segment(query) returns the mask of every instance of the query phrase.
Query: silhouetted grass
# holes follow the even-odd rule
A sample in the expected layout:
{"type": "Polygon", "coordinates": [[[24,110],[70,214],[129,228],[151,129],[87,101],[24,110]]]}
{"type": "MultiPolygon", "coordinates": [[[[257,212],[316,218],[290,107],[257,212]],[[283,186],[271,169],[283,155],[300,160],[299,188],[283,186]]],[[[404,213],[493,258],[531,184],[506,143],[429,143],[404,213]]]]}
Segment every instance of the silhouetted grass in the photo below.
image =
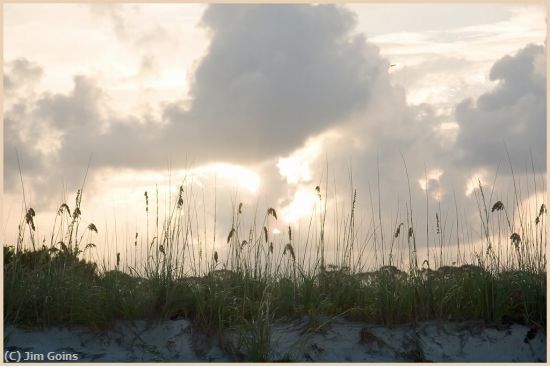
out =
{"type": "MultiPolygon", "coordinates": [[[[30,208],[21,223],[19,239],[15,246],[4,247],[4,316],[7,323],[30,326],[71,325],[78,324],[101,328],[108,327],[116,320],[189,318],[200,327],[216,332],[229,351],[236,348],[223,342],[224,331],[242,331],[242,342],[251,360],[263,361],[269,357],[269,327],[275,320],[308,318],[312,327],[318,327],[321,317],[335,316],[387,325],[439,319],[453,321],[481,319],[491,322],[512,322],[546,324],[546,232],[545,225],[546,207],[542,204],[531,224],[524,216],[518,231],[510,222],[507,209],[501,201],[487,202],[481,184],[477,196],[486,250],[471,263],[430,268],[428,260],[418,265],[412,218],[395,226],[392,239],[408,240],[409,259],[407,271],[393,266],[391,256],[386,253],[377,253],[388,265],[366,273],[360,264],[363,251],[354,240],[355,190],[350,212],[345,216],[342,240],[336,243],[336,264],[326,264],[325,252],[328,244],[323,236],[326,211],[318,211],[319,236],[306,244],[294,242],[292,228],[288,227],[288,242],[278,254],[269,235],[270,223],[278,219],[274,208],[267,209],[259,230],[247,228],[245,238],[240,222],[243,206],[234,209],[233,224],[225,241],[230,250],[225,262],[215,251],[210,258],[195,258],[188,228],[193,215],[184,214],[188,202],[181,187],[177,199],[163,225],[159,227],[158,212],[154,231],[147,227],[147,259],[139,271],[137,262],[126,274],[122,269],[118,252],[115,270],[82,259],[84,252],[94,250],[95,245],[82,241],[99,231],[93,223],[79,234],[81,190],[77,193],[74,212],[65,203],[60,206],[49,244],[37,248],[35,242],[34,210],[30,208]],[[315,249],[316,256],[307,260],[295,248],[309,245],[315,249]],[[508,232],[493,233],[494,220],[507,220],[508,232]],[[25,232],[29,233],[32,248],[24,248],[25,232]],[[508,251],[495,248],[509,245],[508,251]],[[150,232],[157,233],[153,239],[149,238],[150,232]]],[[[318,201],[326,200],[317,185],[318,201]]],[[[149,219],[149,198],[146,192],[146,214],[149,219]]]]}

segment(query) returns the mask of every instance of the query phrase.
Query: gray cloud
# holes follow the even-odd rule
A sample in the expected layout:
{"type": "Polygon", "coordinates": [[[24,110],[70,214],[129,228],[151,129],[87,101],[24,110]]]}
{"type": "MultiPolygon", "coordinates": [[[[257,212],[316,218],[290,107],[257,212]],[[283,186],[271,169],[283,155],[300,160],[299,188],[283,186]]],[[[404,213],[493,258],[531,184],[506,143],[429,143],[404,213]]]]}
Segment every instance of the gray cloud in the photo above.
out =
{"type": "Polygon", "coordinates": [[[166,115],[179,133],[174,136],[195,135],[208,143],[207,148],[196,147],[202,156],[208,156],[211,145],[217,146],[216,153],[241,160],[251,156],[258,159],[286,152],[301,145],[306,137],[320,132],[362,107],[375,89],[373,83],[378,74],[387,69],[387,64],[379,57],[377,48],[365,42],[363,38],[352,34],[355,23],[354,15],[343,8],[331,5],[257,5],[237,6],[218,5],[207,8],[202,22],[210,30],[212,38],[208,54],[197,68],[191,90],[193,103],[189,112],[177,107],[168,109],[166,115]]]}
{"type": "MultiPolygon", "coordinates": [[[[25,142],[21,140],[20,133],[20,126],[17,121],[25,119],[28,113],[29,106],[22,100],[9,106],[9,111],[5,111],[4,128],[4,190],[10,190],[18,183],[16,173],[18,171],[17,154],[21,160],[28,163],[24,166],[34,170],[39,169],[44,163],[41,155],[25,142]]],[[[19,58],[7,63],[6,62],[3,81],[5,100],[10,101],[17,100],[19,94],[26,92],[40,81],[43,74],[42,68],[36,64],[24,58],[19,58]]],[[[9,104],[5,103],[5,107],[9,104]]]]}
{"type": "MultiPolygon", "coordinates": [[[[93,168],[109,167],[143,169],[162,169],[170,159],[173,167],[184,167],[190,161],[201,163],[217,160],[248,164],[267,163],[260,167],[263,179],[260,190],[263,202],[275,206],[280,199],[292,196],[294,187],[287,186],[274,166],[278,156],[283,156],[300,147],[307,138],[334,128],[343,134],[342,138],[329,141],[312,168],[323,167],[327,156],[332,176],[337,178],[340,193],[347,191],[348,161],[352,162],[354,185],[358,191],[358,209],[369,213],[369,186],[376,199],[377,156],[380,156],[381,192],[385,232],[392,233],[398,203],[401,222],[406,220],[405,207],[408,203],[408,188],[401,153],[405,159],[410,177],[414,208],[425,208],[425,196],[418,183],[427,169],[440,168],[445,171],[440,180],[430,182],[431,190],[443,189],[442,207],[452,207],[453,189],[460,198],[473,169],[483,166],[493,169],[505,156],[497,135],[523,141],[517,148],[508,143],[512,157],[524,157],[530,145],[536,158],[546,148],[545,115],[545,75],[539,71],[541,48],[531,47],[496,63],[491,72],[491,79],[500,81],[494,90],[479,98],[477,104],[465,101],[456,110],[461,129],[457,144],[443,143],[434,129],[444,120],[431,105],[407,106],[404,90],[389,83],[388,62],[379,56],[377,48],[353,33],[354,19],[351,13],[334,5],[248,6],[210,6],[204,16],[203,23],[209,30],[212,38],[207,54],[198,64],[191,89],[192,103],[186,110],[179,101],[173,101],[165,108],[162,122],[142,116],[113,116],[106,107],[108,101],[101,89],[91,78],[76,77],[73,91],[67,94],[45,94],[34,100],[21,100],[6,112],[5,126],[6,188],[16,185],[17,173],[14,152],[17,146],[25,171],[34,178],[32,182],[38,192],[52,192],[64,178],[70,192],[78,187],[89,157],[93,153],[93,168]],[[37,147],[44,133],[59,130],[58,147],[48,155],[37,147]],[[530,139],[543,139],[535,145],[530,139]]],[[[426,227],[421,214],[415,217],[417,227],[426,227]]],[[[430,198],[430,223],[437,203],[430,198]]],[[[320,170],[309,183],[312,189],[319,181],[320,170]]]]}
{"type": "Polygon", "coordinates": [[[13,97],[13,93],[23,86],[28,86],[34,84],[40,80],[43,74],[43,70],[36,64],[24,58],[18,58],[13,61],[8,63],[5,72],[3,81],[4,83],[4,93],[7,98],[13,97]]]}
{"type": "MultiPolygon", "coordinates": [[[[403,158],[410,178],[413,207],[425,208],[425,192],[420,188],[419,180],[424,180],[426,170],[439,169],[444,172],[438,180],[432,179],[429,183],[431,193],[442,193],[441,200],[442,207],[454,209],[454,192],[462,208],[475,208],[475,201],[464,197],[468,181],[483,168],[488,174],[481,179],[491,186],[500,162],[495,189],[495,197],[513,192],[503,141],[507,143],[515,173],[530,171],[530,148],[534,155],[537,181],[546,170],[546,81],[544,59],[544,48],[540,46],[528,46],[513,56],[508,56],[496,62],[490,72],[491,79],[499,82],[493,89],[479,98],[477,102],[465,101],[457,106],[457,120],[460,126],[457,142],[442,141],[437,129],[440,124],[448,121],[448,116],[440,116],[432,105],[408,106],[405,100],[404,91],[385,82],[380,77],[377,95],[373,97],[365,111],[347,124],[342,138],[325,144],[323,150],[330,159],[333,175],[340,177],[340,186],[346,185],[348,166],[338,166],[351,161],[355,186],[363,203],[368,203],[369,186],[376,197],[377,174],[379,165],[381,184],[381,199],[384,209],[388,210],[386,218],[395,215],[395,205],[399,201],[404,215],[409,193],[403,158]],[[359,141],[362,146],[356,146],[355,141],[359,141]]],[[[430,209],[432,214],[439,204],[430,198],[430,209]]],[[[534,192],[532,182],[524,182],[534,192]]],[[[417,216],[415,220],[424,220],[423,214],[417,216]]],[[[543,189],[544,185],[539,183],[538,190],[543,189]]]]}
{"type": "MultiPolygon", "coordinates": [[[[487,173],[478,177],[483,181],[488,206],[500,199],[513,208],[514,185],[507,164],[503,141],[507,142],[515,173],[530,171],[529,148],[533,151],[537,172],[534,176],[519,174],[516,178],[524,190],[518,192],[520,200],[535,192],[533,179],[542,182],[546,161],[546,90],[545,86],[544,47],[528,46],[513,56],[508,56],[496,62],[490,72],[491,79],[499,82],[491,91],[481,96],[476,102],[464,101],[457,108],[457,119],[460,124],[459,136],[455,142],[442,142],[435,128],[448,120],[448,116],[439,116],[431,105],[407,106],[402,89],[380,82],[380,94],[372,98],[369,105],[360,116],[351,120],[345,127],[343,137],[326,143],[323,147],[323,154],[313,165],[319,165],[328,155],[330,172],[329,189],[333,178],[337,180],[340,194],[346,194],[349,185],[348,178],[350,167],[353,173],[353,185],[358,191],[356,210],[366,216],[370,226],[370,191],[373,195],[375,218],[377,214],[378,192],[377,188],[378,168],[380,172],[380,195],[384,233],[391,238],[396,222],[406,222],[409,197],[408,173],[414,221],[419,248],[424,257],[427,239],[425,227],[428,223],[431,246],[438,240],[435,214],[441,208],[440,225],[445,225],[444,245],[456,244],[455,204],[454,199],[456,195],[460,226],[466,231],[478,224],[475,196],[464,196],[468,182],[483,170],[487,173]],[[428,203],[420,182],[433,168],[444,172],[438,179],[430,178],[428,203]],[[426,224],[426,204],[429,211],[426,224]],[[355,141],[360,141],[362,146],[356,146],[355,141]]],[[[461,242],[475,240],[479,237],[461,237],[461,242]]],[[[535,183],[539,191],[544,188],[544,184],[535,183]]],[[[532,207],[530,214],[536,214],[536,207],[532,207]]]]}
{"type": "MultiPolygon", "coordinates": [[[[456,106],[456,119],[460,126],[457,145],[461,155],[461,163],[471,166],[482,166],[495,167],[506,160],[505,143],[512,158],[529,161],[530,149],[534,156],[535,167],[539,171],[546,170],[546,83],[545,50],[544,46],[529,45],[512,56],[506,56],[495,63],[490,72],[490,79],[499,83],[494,89],[482,95],[475,101],[468,99],[456,106]]],[[[530,169],[530,164],[522,167],[530,169]]],[[[521,163],[518,168],[522,168],[521,163]]]]}
{"type": "Polygon", "coordinates": [[[17,181],[18,163],[17,156],[19,156],[19,160],[23,162],[23,168],[27,171],[35,172],[41,170],[44,166],[45,162],[41,154],[23,141],[19,134],[18,125],[17,121],[25,114],[25,105],[18,104],[11,109],[10,114],[6,113],[4,121],[4,190],[8,192],[13,191],[19,182],[17,181]]]}
{"type": "Polygon", "coordinates": [[[52,197],[47,193],[58,190],[65,182],[72,191],[85,170],[94,140],[100,127],[101,117],[99,107],[102,96],[101,91],[86,77],[75,77],[73,91],[67,95],[45,93],[35,100],[21,98],[6,111],[4,123],[4,149],[5,163],[4,188],[9,193],[19,186],[17,155],[19,155],[23,174],[28,177],[25,183],[38,192],[37,205],[48,203],[52,197]]]}
{"type": "MultiPolygon", "coordinates": [[[[190,160],[200,163],[217,160],[252,163],[285,153],[300,146],[307,137],[319,133],[363,108],[371,97],[378,92],[377,79],[387,73],[387,62],[381,59],[375,46],[370,45],[361,37],[352,34],[355,23],[353,14],[341,7],[332,5],[260,5],[232,6],[212,5],[204,14],[203,23],[211,33],[211,43],[207,54],[198,64],[191,89],[192,103],[190,109],[184,109],[179,102],[173,102],[165,109],[163,121],[155,121],[139,116],[120,117],[111,115],[106,107],[107,100],[101,89],[92,79],[80,76],[75,78],[73,90],[68,94],[45,94],[34,100],[20,100],[20,114],[15,108],[6,112],[6,128],[10,141],[4,149],[17,148],[37,165],[27,166],[34,173],[51,173],[54,167],[65,176],[79,175],[92,153],[95,167],[157,168],[170,159],[174,166],[181,166],[190,160]],[[47,156],[36,147],[44,130],[58,132],[55,151],[47,156]],[[22,126],[29,126],[30,135],[22,137],[22,126]]],[[[14,174],[12,153],[7,152],[7,183],[14,174]]]]}

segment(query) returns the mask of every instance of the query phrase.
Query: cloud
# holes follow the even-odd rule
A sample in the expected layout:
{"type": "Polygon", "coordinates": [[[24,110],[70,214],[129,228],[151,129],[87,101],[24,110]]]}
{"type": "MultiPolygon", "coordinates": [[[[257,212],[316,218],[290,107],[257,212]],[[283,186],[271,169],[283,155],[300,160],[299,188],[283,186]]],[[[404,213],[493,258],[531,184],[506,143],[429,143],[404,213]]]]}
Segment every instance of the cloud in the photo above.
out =
{"type": "MultiPolygon", "coordinates": [[[[489,75],[495,87],[478,98],[462,101],[456,108],[456,123],[441,111],[441,104],[407,103],[405,88],[393,84],[388,73],[389,62],[379,55],[379,49],[355,33],[355,17],[344,8],[333,5],[209,5],[201,23],[210,35],[210,44],[193,71],[189,94],[172,95],[160,107],[164,113],[158,118],[136,110],[125,115],[115,112],[112,91],[91,75],[76,76],[69,92],[36,94],[31,88],[41,79],[41,67],[27,60],[8,63],[5,79],[12,94],[4,119],[5,189],[10,194],[19,184],[16,149],[21,161],[26,185],[33,185],[33,206],[50,203],[56,191],[74,192],[80,185],[89,159],[92,155],[92,173],[88,177],[88,195],[96,179],[98,190],[116,175],[143,173],[166,171],[168,161],[175,170],[221,161],[241,168],[244,164],[261,177],[257,195],[241,187],[238,199],[244,202],[246,213],[254,213],[258,206],[275,207],[280,214],[279,229],[284,232],[287,219],[308,214],[312,200],[317,204],[316,185],[324,186],[328,168],[329,202],[337,202],[340,216],[327,218],[327,231],[347,216],[351,199],[350,184],[357,189],[357,227],[365,231],[372,230],[371,213],[377,218],[378,170],[383,227],[386,237],[391,239],[396,223],[408,221],[409,184],[416,228],[424,234],[427,216],[431,231],[435,226],[435,210],[442,206],[441,222],[454,214],[454,192],[458,197],[461,226],[463,217],[475,211],[474,195],[465,196],[466,191],[477,187],[478,178],[491,185],[497,164],[506,159],[502,141],[506,141],[513,159],[528,159],[531,147],[539,173],[545,170],[546,138],[546,84],[544,48],[532,45],[495,63],[489,75]],[[426,174],[429,187],[425,191],[426,174]],[[429,204],[429,216],[424,213],[429,204]]],[[[201,178],[209,199],[214,199],[213,181],[219,185],[218,234],[224,237],[232,219],[231,204],[237,183],[209,170],[201,178]]],[[[402,79],[427,74],[444,76],[447,69],[470,70],[469,60],[450,55],[422,64],[402,67],[402,79]]],[[[135,54],[136,80],[154,79],[165,70],[166,53],[152,48],[135,54]]],[[[156,42],[132,31],[140,27],[114,15],[113,22],[119,22],[123,44],[143,50],[136,38],[152,46],[156,42]]],[[[505,196],[509,177],[499,177],[497,197],[505,196]]],[[[463,91],[443,102],[454,105],[467,92],[463,91]]],[[[434,84],[433,79],[411,80],[434,84]]],[[[116,84],[124,98],[125,87],[116,84]]],[[[106,201],[107,193],[96,195],[106,201]]],[[[135,199],[142,198],[141,188],[135,199]]],[[[146,93],[139,96],[148,102],[146,93]]]]}
{"type": "Polygon", "coordinates": [[[91,4],[89,7],[92,14],[100,18],[108,20],[112,32],[120,41],[138,49],[157,45],[158,48],[159,43],[167,43],[175,41],[172,34],[159,22],[143,23],[141,17],[143,17],[142,8],[134,5],[114,4],[91,4]]]}
{"type": "MultiPolygon", "coordinates": [[[[215,146],[218,154],[243,160],[252,155],[257,159],[287,152],[300,146],[308,136],[316,134],[348,117],[363,106],[375,91],[373,85],[377,75],[387,69],[387,63],[379,57],[377,48],[365,42],[364,37],[352,34],[355,24],[353,14],[341,7],[330,5],[254,5],[238,6],[216,5],[206,9],[202,22],[211,32],[211,43],[207,54],[196,70],[191,88],[192,106],[188,112],[179,106],[167,109],[166,116],[174,125],[180,136],[195,135],[215,146]]],[[[208,150],[197,147],[202,157],[210,155],[208,150]]]]}
{"type": "Polygon", "coordinates": [[[13,98],[18,91],[22,88],[31,86],[39,82],[43,74],[43,71],[41,67],[25,58],[18,58],[8,63],[7,63],[3,81],[4,83],[4,93],[6,98],[13,98]]]}
{"type": "MultiPolygon", "coordinates": [[[[357,208],[362,214],[370,212],[371,191],[376,208],[378,167],[380,171],[381,198],[385,233],[392,233],[397,208],[400,222],[406,220],[409,175],[413,207],[425,208],[425,193],[420,183],[427,173],[439,168],[442,173],[429,181],[430,209],[432,214],[439,198],[443,207],[452,207],[453,192],[463,194],[474,173],[485,167],[490,181],[496,165],[505,155],[495,133],[521,141],[518,148],[532,147],[535,158],[546,151],[546,126],[540,126],[540,119],[545,120],[545,69],[540,47],[533,46],[496,63],[490,74],[497,86],[476,101],[462,102],[457,109],[455,138],[442,139],[442,131],[449,118],[441,115],[436,106],[428,104],[408,105],[404,88],[391,84],[388,72],[389,63],[378,54],[378,49],[354,33],[355,21],[351,13],[335,5],[261,5],[232,6],[212,5],[204,14],[203,25],[208,29],[211,39],[207,52],[197,65],[190,90],[191,103],[184,106],[184,94],[167,101],[162,120],[137,113],[121,116],[110,110],[108,93],[91,77],[75,76],[73,89],[65,94],[46,93],[32,98],[20,98],[7,110],[5,122],[6,190],[12,189],[17,183],[16,147],[30,182],[45,198],[65,180],[68,191],[74,191],[80,183],[91,154],[93,169],[105,168],[147,170],[162,170],[171,162],[173,169],[219,161],[256,167],[261,179],[258,196],[269,205],[289,211],[296,198],[298,207],[306,206],[316,184],[324,184],[324,166],[329,165],[329,187],[337,179],[337,199],[349,198],[349,168],[353,173],[353,184],[358,190],[357,208]],[[306,140],[317,140],[315,149],[308,150],[306,140]],[[531,121],[535,121],[540,131],[535,137],[531,121]],[[543,139],[533,146],[532,138],[543,139]],[[294,174],[304,168],[308,174],[294,174]],[[498,153],[487,146],[499,147],[498,153]]],[[[414,216],[417,227],[425,227],[423,214],[414,216]]],[[[141,58],[144,71],[150,71],[149,59],[141,58]]],[[[515,151],[510,142],[509,149],[513,158],[526,151],[515,151]]],[[[230,217],[220,217],[220,225],[230,222],[230,217]]]]}
{"type": "Polygon", "coordinates": [[[4,128],[5,183],[4,187],[7,192],[13,191],[18,183],[18,154],[22,171],[28,178],[26,184],[30,184],[40,195],[40,201],[43,203],[52,197],[47,193],[60,187],[64,180],[72,187],[72,183],[79,179],[86,168],[87,161],[96,136],[101,127],[102,116],[100,107],[102,95],[101,90],[85,77],[74,77],[75,87],[69,95],[45,93],[35,98],[30,97],[18,99],[5,113],[4,128]]]}
{"type": "MultiPolygon", "coordinates": [[[[536,45],[528,45],[512,56],[505,56],[494,64],[490,72],[490,80],[497,83],[493,89],[482,95],[475,101],[471,99],[464,100],[456,108],[456,119],[460,127],[456,146],[461,152],[461,163],[474,167],[495,167],[506,159],[505,144],[513,160],[518,159],[524,162],[529,161],[530,150],[534,157],[535,167],[539,172],[546,169],[546,88],[545,47],[536,45]]],[[[522,167],[520,163],[519,168],[530,169],[530,164],[522,167]]]]}
{"type": "MultiPolygon", "coordinates": [[[[45,93],[33,99],[20,99],[20,114],[17,109],[7,110],[6,129],[11,140],[6,149],[18,148],[37,164],[30,167],[33,173],[50,173],[54,166],[66,176],[78,175],[92,154],[94,167],[157,168],[170,159],[175,166],[181,166],[191,160],[198,164],[221,160],[239,163],[254,163],[287,153],[300,146],[310,136],[318,134],[363,109],[373,95],[378,93],[378,78],[387,74],[387,62],[379,57],[377,47],[368,44],[362,36],[353,34],[355,23],[353,14],[342,7],[331,5],[252,5],[236,6],[212,5],[205,12],[202,23],[210,31],[211,43],[207,53],[197,66],[191,88],[192,104],[187,109],[179,100],[167,103],[162,122],[140,115],[118,116],[108,109],[109,97],[92,77],[75,76],[73,90],[66,94],[45,93]],[[45,131],[51,131],[51,148],[46,152],[37,147],[45,131]]],[[[8,152],[7,181],[13,176],[13,154],[8,152]]],[[[17,76],[12,71],[7,78],[17,76]]]]}
{"type": "MultiPolygon", "coordinates": [[[[411,220],[408,210],[412,208],[419,249],[424,257],[428,236],[432,242],[437,237],[435,212],[438,212],[440,224],[446,226],[447,233],[456,229],[456,211],[462,228],[468,228],[478,224],[477,205],[473,191],[481,183],[486,191],[488,205],[500,199],[507,205],[513,206],[509,199],[514,191],[514,182],[505,166],[498,168],[498,164],[506,165],[506,154],[502,141],[507,141],[515,172],[524,190],[544,189],[544,184],[533,186],[533,180],[542,181],[546,162],[546,85],[543,46],[527,46],[514,55],[505,57],[495,62],[490,72],[490,78],[496,82],[493,88],[475,101],[464,101],[458,105],[456,119],[453,129],[456,138],[443,138],[442,129],[447,128],[449,116],[439,114],[436,106],[428,104],[408,105],[405,99],[405,91],[398,87],[379,81],[378,94],[372,98],[363,112],[338,127],[340,133],[337,138],[325,139],[315,159],[306,159],[303,155],[304,149],[298,149],[290,156],[308,164],[314,173],[312,179],[304,184],[293,184],[286,196],[292,200],[280,201],[287,209],[299,205],[304,189],[311,194],[315,184],[324,183],[323,172],[311,168],[321,166],[328,156],[329,176],[329,191],[334,192],[340,208],[351,204],[350,185],[357,189],[357,217],[367,217],[366,226],[361,230],[372,230],[372,216],[377,217],[377,203],[380,196],[384,234],[392,236],[396,223],[411,220]],[[534,176],[524,175],[526,167],[530,172],[529,147],[533,152],[537,171],[534,176]],[[430,188],[426,193],[426,177],[430,188]]],[[[456,244],[454,237],[444,239],[445,245],[456,244]]],[[[462,237],[461,242],[473,239],[462,237]]],[[[520,201],[523,193],[519,190],[518,194],[520,201]]],[[[329,204],[329,212],[336,207],[329,204]]]]}

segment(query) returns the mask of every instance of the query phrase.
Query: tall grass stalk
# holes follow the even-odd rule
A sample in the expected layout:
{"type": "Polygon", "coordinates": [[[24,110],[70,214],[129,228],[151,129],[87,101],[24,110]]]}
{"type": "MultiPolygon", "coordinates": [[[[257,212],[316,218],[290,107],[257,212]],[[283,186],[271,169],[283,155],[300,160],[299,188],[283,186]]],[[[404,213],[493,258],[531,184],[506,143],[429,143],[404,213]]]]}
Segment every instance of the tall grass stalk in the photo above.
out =
{"type": "MultiPolygon", "coordinates": [[[[116,319],[162,319],[184,317],[218,334],[229,351],[237,353],[244,346],[251,361],[269,359],[270,328],[274,321],[307,317],[315,329],[322,317],[338,316],[388,325],[434,319],[451,320],[482,319],[496,322],[511,319],[525,323],[546,324],[546,205],[538,201],[536,212],[521,205],[522,192],[514,192],[514,202],[493,195],[496,176],[489,196],[480,181],[474,193],[480,229],[479,246],[469,251],[465,245],[474,241],[474,230],[459,209],[454,195],[454,210],[444,210],[439,200],[435,217],[426,226],[426,259],[419,265],[411,187],[406,163],[403,158],[409,197],[403,205],[398,199],[392,228],[383,227],[380,182],[377,176],[378,206],[369,189],[370,213],[369,226],[360,225],[357,208],[362,196],[354,187],[351,173],[349,203],[336,205],[335,220],[329,220],[328,168],[324,177],[325,185],[310,188],[317,196],[311,217],[299,230],[291,224],[281,236],[272,235],[274,227],[282,224],[277,212],[272,206],[263,211],[240,202],[236,193],[232,198],[232,223],[221,243],[216,243],[216,229],[210,240],[200,226],[197,192],[183,182],[171,199],[163,220],[159,219],[158,186],[155,190],[156,212],[150,238],[149,193],[145,192],[145,235],[136,232],[130,243],[135,246],[133,262],[115,242],[116,266],[108,259],[100,266],[92,260],[99,229],[91,223],[79,236],[79,226],[82,222],[81,202],[84,185],[77,192],[73,211],[66,202],[61,204],[54,221],[49,245],[37,247],[32,236],[25,242],[25,233],[34,222],[27,218],[29,207],[22,219],[16,246],[4,246],[4,313],[6,322],[25,325],[82,324],[97,327],[107,327],[116,319]],[[440,255],[429,252],[429,238],[434,229],[437,234],[440,255]],[[229,334],[237,329],[242,335],[241,341],[234,344],[229,334]],[[335,234],[327,235],[326,222],[336,222],[335,234]],[[145,255],[141,263],[136,260],[137,245],[145,255]],[[453,211],[456,217],[447,229],[448,214],[453,211]],[[450,243],[455,240],[457,253],[451,256],[450,243]]],[[[213,227],[217,226],[217,196],[215,192],[213,227]]],[[[520,184],[514,182],[514,190],[520,190],[520,184]]],[[[207,225],[204,210],[202,225],[207,225]]],[[[426,205],[426,220],[430,212],[426,205]]]]}

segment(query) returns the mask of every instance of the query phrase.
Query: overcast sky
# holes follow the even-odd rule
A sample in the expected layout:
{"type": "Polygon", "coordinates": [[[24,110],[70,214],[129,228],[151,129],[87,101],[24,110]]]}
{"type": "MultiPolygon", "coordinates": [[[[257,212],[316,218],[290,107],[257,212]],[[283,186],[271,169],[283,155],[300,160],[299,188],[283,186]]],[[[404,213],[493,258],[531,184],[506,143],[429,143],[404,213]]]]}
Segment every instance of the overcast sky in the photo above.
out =
{"type": "Polygon", "coordinates": [[[328,179],[334,202],[350,202],[350,170],[365,223],[370,221],[369,191],[376,196],[379,169],[386,230],[392,231],[397,212],[405,213],[408,172],[414,205],[425,208],[425,189],[429,192],[430,207],[441,205],[454,211],[455,196],[467,217],[475,217],[472,191],[479,181],[490,187],[497,173],[497,195],[511,198],[507,148],[519,179],[536,181],[539,193],[543,192],[546,169],[546,11],[541,5],[459,4],[247,5],[146,4],[134,5],[8,4],[4,6],[4,232],[12,239],[23,210],[16,152],[20,160],[28,202],[45,222],[63,201],[73,200],[90,160],[92,165],[86,183],[87,217],[105,232],[115,210],[124,210],[125,233],[132,233],[143,215],[143,192],[171,183],[173,193],[186,176],[210,198],[214,184],[220,201],[217,214],[224,233],[231,227],[231,195],[237,190],[241,202],[275,207],[280,213],[280,229],[310,217],[316,198],[314,187],[328,179]]]}

